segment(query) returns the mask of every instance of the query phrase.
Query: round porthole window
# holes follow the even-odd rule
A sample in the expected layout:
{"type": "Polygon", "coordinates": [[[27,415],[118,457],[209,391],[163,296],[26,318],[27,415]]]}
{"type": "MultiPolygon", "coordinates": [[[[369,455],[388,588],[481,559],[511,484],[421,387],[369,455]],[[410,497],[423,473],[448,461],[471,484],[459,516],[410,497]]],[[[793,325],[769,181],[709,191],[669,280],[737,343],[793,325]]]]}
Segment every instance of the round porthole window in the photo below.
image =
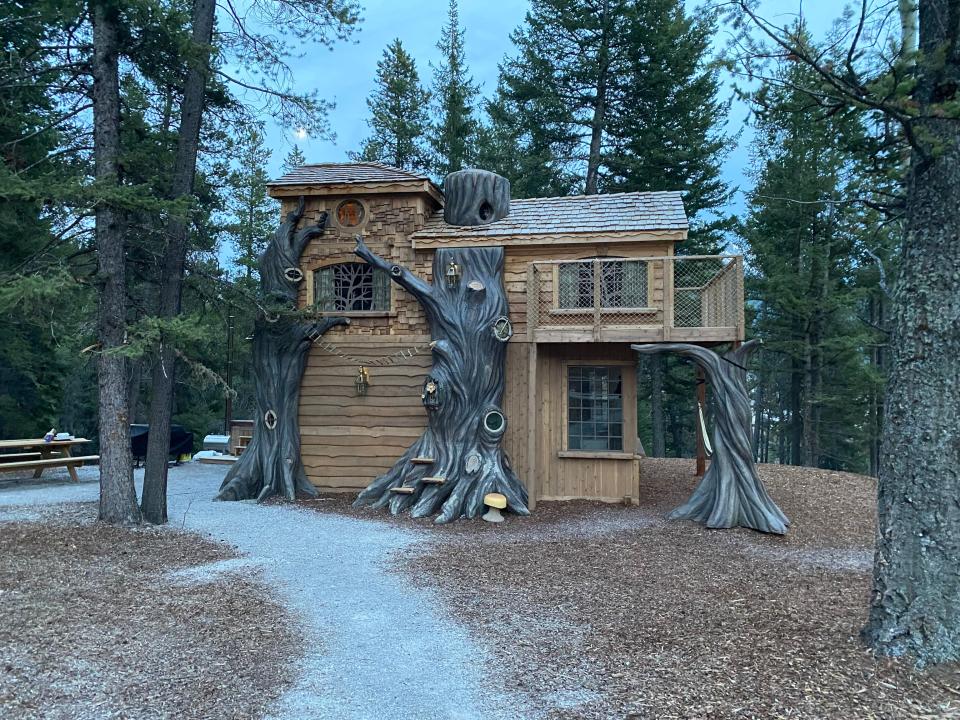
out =
{"type": "Polygon", "coordinates": [[[278,418],[276,414],[273,410],[268,410],[264,416],[264,422],[266,427],[270,430],[272,430],[276,428],[278,422],[278,418]]]}
{"type": "Polygon", "coordinates": [[[363,222],[365,215],[365,210],[363,205],[359,200],[349,199],[340,203],[336,210],[337,223],[342,227],[354,227],[358,226],[363,222]]]}
{"type": "Polygon", "coordinates": [[[502,342],[507,342],[513,335],[512,325],[510,321],[507,317],[501,316],[495,322],[493,326],[493,332],[495,337],[502,342]]]}
{"type": "Polygon", "coordinates": [[[484,426],[486,430],[492,434],[497,435],[504,431],[506,424],[505,416],[498,410],[490,410],[484,417],[484,426]]]}
{"type": "Polygon", "coordinates": [[[294,267],[289,268],[285,269],[284,274],[287,279],[292,282],[298,282],[302,281],[304,276],[302,271],[298,268],[294,267]]]}

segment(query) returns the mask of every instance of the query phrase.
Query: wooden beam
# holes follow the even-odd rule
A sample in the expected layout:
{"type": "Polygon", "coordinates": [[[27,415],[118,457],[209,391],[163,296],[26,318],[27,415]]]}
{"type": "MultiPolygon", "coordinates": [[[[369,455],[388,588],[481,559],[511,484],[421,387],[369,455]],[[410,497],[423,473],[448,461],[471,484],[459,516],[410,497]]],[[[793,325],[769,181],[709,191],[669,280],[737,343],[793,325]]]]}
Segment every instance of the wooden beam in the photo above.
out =
{"type": "Polygon", "coordinates": [[[538,450],[537,445],[538,432],[540,425],[540,414],[537,407],[537,376],[538,348],[536,343],[528,343],[528,347],[527,414],[527,474],[528,508],[531,512],[535,509],[540,486],[538,472],[537,454],[538,450]]]}

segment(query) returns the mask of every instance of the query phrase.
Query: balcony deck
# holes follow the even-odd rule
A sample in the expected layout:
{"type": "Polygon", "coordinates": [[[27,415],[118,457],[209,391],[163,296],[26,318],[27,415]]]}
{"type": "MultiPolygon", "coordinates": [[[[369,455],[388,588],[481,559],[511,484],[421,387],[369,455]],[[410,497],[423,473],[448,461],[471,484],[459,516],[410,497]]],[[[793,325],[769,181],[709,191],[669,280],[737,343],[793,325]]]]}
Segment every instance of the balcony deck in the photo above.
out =
{"type": "Polygon", "coordinates": [[[713,256],[661,256],[632,258],[598,258],[574,261],[537,261],[529,264],[527,288],[528,333],[534,342],[671,342],[716,343],[744,340],[743,256],[717,255],[713,256]]]}

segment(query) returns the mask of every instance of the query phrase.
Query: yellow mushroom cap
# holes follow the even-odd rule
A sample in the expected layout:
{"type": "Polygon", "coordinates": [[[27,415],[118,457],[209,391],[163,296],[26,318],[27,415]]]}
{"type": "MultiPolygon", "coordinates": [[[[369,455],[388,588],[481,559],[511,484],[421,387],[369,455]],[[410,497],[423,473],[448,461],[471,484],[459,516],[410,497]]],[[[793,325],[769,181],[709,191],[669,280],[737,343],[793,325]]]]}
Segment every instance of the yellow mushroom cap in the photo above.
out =
{"type": "Polygon", "coordinates": [[[501,509],[505,509],[507,504],[505,496],[499,493],[489,493],[484,496],[484,504],[490,507],[501,509]]]}

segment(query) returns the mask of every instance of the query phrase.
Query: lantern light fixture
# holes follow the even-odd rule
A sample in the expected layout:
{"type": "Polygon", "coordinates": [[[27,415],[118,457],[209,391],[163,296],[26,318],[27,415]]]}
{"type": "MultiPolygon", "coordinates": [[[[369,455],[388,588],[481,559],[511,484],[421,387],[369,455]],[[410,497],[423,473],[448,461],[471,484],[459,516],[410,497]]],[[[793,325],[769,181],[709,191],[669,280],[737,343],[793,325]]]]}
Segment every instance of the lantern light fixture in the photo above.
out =
{"type": "Polygon", "coordinates": [[[453,288],[458,286],[461,275],[461,267],[455,261],[450,261],[446,269],[445,275],[448,287],[453,288]]]}
{"type": "Polygon", "coordinates": [[[368,370],[363,366],[359,366],[355,381],[356,394],[359,396],[366,396],[370,383],[368,370]]]}

